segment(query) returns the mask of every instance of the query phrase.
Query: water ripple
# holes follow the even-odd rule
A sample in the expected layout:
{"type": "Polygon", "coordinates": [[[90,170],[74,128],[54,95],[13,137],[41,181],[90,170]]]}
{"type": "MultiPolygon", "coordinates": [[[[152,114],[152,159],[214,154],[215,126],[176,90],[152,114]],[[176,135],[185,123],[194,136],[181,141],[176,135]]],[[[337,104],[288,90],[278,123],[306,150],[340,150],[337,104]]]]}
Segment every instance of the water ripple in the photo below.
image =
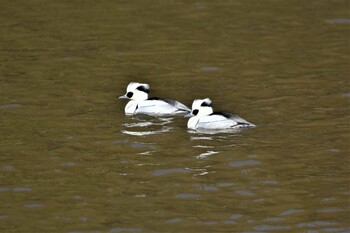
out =
{"type": "Polygon", "coordinates": [[[199,194],[183,193],[181,194],[176,194],[175,196],[176,198],[187,199],[187,198],[191,199],[195,199],[200,197],[200,196],[199,194]]]}
{"type": "Polygon", "coordinates": [[[152,135],[159,134],[171,131],[172,127],[163,127],[163,128],[159,130],[147,131],[133,131],[123,130],[121,131],[122,133],[134,136],[141,136],[152,135]]]}
{"type": "Polygon", "coordinates": [[[230,219],[237,219],[242,217],[244,215],[238,214],[232,214],[230,217],[230,219]]]}
{"type": "Polygon", "coordinates": [[[261,163],[261,162],[253,160],[248,160],[244,161],[230,162],[228,164],[232,167],[250,166],[255,165],[260,165],[261,163]]]}
{"type": "Polygon", "coordinates": [[[232,220],[226,220],[225,219],[224,224],[237,224],[237,222],[232,220]]]}
{"type": "Polygon", "coordinates": [[[173,219],[169,219],[165,222],[168,223],[177,223],[182,221],[182,219],[180,218],[171,218],[173,219]]]}
{"type": "Polygon", "coordinates": [[[328,23],[335,24],[350,24],[350,19],[348,18],[337,18],[333,19],[327,20],[328,23]]]}
{"type": "Polygon", "coordinates": [[[198,224],[209,225],[215,225],[219,223],[216,221],[201,221],[197,223],[200,223],[198,224]]]}
{"type": "Polygon", "coordinates": [[[141,127],[156,126],[160,126],[158,125],[162,126],[172,122],[172,118],[168,118],[166,119],[162,119],[164,120],[160,119],[160,120],[163,120],[162,121],[158,123],[156,122],[147,121],[145,122],[129,123],[125,123],[124,126],[128,128],[141,127]]]}
{"type": "Polygon", "coordinates": [[[311,227],[326,226],[331,226],[339,224],[335,222],[325,221],[311,221],[313,222],[300,223],[296,225],[299,227],[311,227]]]}
{"type": "Polygon", "coordinates": [[[284,216],[300,213],[304,211],[302,210],[294,209],[290,209],[290,210],[285,211],[280,214],[280,215],[284,216]]]}
{"type": "Polygon", "coordinates": [[[195,184],[193,186],[198,188],[198,190],[209,191],[215,191],[220,190],[215,186],[209,185],[205,185],[195,184]]]}
{"type": "Polygon", "coordinates": [[[0,104],[0,109],[6,109],[17,108],[23,106],[20,104],[2,104],[1,106],[0,104]]]}
{"type": "Polygon", "coordinates": [[[213,146],[201,145],[195,145],[192,147],[197,148],[213,148],[213,146]]]}
{"type": "Polygon", "coordinates": [[[252,191],[248,190],[236,190],[235,193],[242,196],[254,196],[254,193],[252,191]]]}
{"type": "Polygon", "coordinates": [[[14,169],[14,167],[10,165],[5,165],[1,167],[1,170],[4,171],[13,171],[14,169]]]}
{"type": "Polygon", "coordinates": [[[270,217],[263,219],[263,221],[270,222],[277,222],[285,220],[285,218],[279,217],[270,217]]]}
{"type": "Polygon", "coordinates": [[[262,182],[265,184],[274,184],[272,185],[278,184],[278,182],[274,180],[266,180],[262,182]]]}
{"type": "Polygon", "coordinates": [[[150,143],[145,143],[133,142],[132,144],[131,142],[131,147],[136,148],[145,148],[152,149],[156,149],[156,146],[150,143]]]}
{"type": "Polygon", "coordinates": [[[26,187],[12,187],[14,188],[6,187],[0,187],[0,192],[5,191],[12,191],[21,192],[32,191],[32,188],[26,187]]]}
{"type": "Polygon", "coordinates": [[[191,172],[187,169],[181,168],[173,168],[169,169],[162,169],[153,171],[152,174],[154,176],[160,176],[172,174],[177,173],[186,173],[191,172]]]}
{"type": "Polygon", "coordinates": [[[348,233],[350,232],[350,228],[345,228],[339,227],[341,228],[323,228],[322,231],[327,232],[335,232],[348,233]]]}
{"type": "Polygon", "coordinates": [[[338,207],[328,207],[330,208],[326,208],[318,209],[317,212],[328,213],[339,212],[343,211],[343,209],[338,207]]]}
{"type": "Polygon", "coordinates": [[[196,156],[197,159],[203,159],[209,157],[211,155],[217,154],[220,152],[214,151],[208,151],[204,153],[199,154],[201,155],[196,156]]]}
{"type": "Polygon", "coordinates": [[[232,183],[228,182],[224,182],[222,183],[218,183],[217,186],[220,187],[229,187],[235,185],[232,183]]]}
{"type": "Polygon", "coordinates": [[[139,117],[135,117],[132,119],[140,121],[139,122],[125,123],[122,125],[126,128],[128,128],[128,130],[125,129],[121,131],[123,133],[128,135],[137,136],[142,136],[159,134],[163,133],[168,132],[174,128],[166,125],[172,122],[173,122],[173,118],[158,118],[154,119],[154,118],[145,120],[139,117]],[[159,129],[152,129],[156,126],[161,126],[161,128],[159,129]],[[143,128],[147,128],[147,130],[140,130],[143,128]],[[153,128],[150,130],[148,129],[153,128]],[[129,130],[132,129],[134,130],[129,130]]]}
{"type": "Polygon", "coordinates": [[[114,228],[110,230],[111,233],[115,233],[130,232],[140,232],[144,231],[140,228],[114,228]]]}
{"type": "Polygon", "coordinates": [[[191,136],[191,140],[213,140],[213,138],[211,137],[199,137],[191,136]]]}
{"type": "Polygon", "coordinates": [[[203,71],[214,71],[218,70],[218,67],[214,66],[203,66],[205,67],[201,67],[200,70],[203,71]]]}
{"type": "Polygon", "coordinates": [[[34,203],[30,204],[25,205],[25,207],[30,208],[39,208],[43,206],[42,204],[34,203]]]}
{"type": "Polygon", "coordinates": [[[290,226],[286,226],[270,225],[258,225],[260,226],[256,226],[255,229],[261,231],[265,231],[280,230],[290,230],[291,228],[290,226]]]}

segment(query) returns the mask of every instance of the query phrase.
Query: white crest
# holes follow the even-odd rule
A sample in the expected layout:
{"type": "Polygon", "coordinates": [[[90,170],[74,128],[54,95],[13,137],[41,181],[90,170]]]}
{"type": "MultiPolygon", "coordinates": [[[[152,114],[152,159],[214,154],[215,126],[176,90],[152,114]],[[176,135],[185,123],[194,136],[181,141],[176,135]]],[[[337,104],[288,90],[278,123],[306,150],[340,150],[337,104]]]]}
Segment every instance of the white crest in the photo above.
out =
{"type": "Polygon", "coordinates": [[[131,92],[135,90],[139,87],[141,86],[145,88],[147,90],[151,89],[150,88],[149,85],[145,83],[132,82],[131,81],[127,87],[127,92],[131,91],[131,92]]]}
{"type": "Polygon", "coordinates": [[[212,110],[211,103],[212,103],[211,99],[207,98],[203,99],[197,99],[193,101],[192,108],[192,114],[194,110],[198,110],[197,114],[194,115],[199,117],[201,116],[205,116],[210,114],[213,113],[213,108],[212,110]]]}
{"type": "Polygon", "coordinates": [[[149,85],[145,83],[130,82],[128,86],[127,87],[127,93],[121,98],[124,98],[139,101],[146,100],[148,99],[149,85]]]}

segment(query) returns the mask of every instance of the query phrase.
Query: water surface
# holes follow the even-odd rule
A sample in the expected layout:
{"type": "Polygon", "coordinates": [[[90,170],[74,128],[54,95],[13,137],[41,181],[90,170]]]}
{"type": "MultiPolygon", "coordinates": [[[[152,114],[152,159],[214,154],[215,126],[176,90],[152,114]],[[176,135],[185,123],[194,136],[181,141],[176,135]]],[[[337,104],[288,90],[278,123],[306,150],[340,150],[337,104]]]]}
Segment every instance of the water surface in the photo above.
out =
{"type": "Polygon", "coordinates": [[[349,215],[349,42],[348,1],[239,1],[60,1],[48,2],[39,0],[27,1],[14,0],[0,2],[0,130],[1,141],[0,186],[0,232],[253,232],[350,232],[349,215]],[[130,81],[150,83],[152,96],[175,98],[189,106],[195,98],[211,97],[215,109],[234,112],[257,125],[257,128],[228,133],[193,132],[186,129],[186,119],[179,117],[154,118],[125,116],[123,110],[126,103],[118,99],[130,81]]]}

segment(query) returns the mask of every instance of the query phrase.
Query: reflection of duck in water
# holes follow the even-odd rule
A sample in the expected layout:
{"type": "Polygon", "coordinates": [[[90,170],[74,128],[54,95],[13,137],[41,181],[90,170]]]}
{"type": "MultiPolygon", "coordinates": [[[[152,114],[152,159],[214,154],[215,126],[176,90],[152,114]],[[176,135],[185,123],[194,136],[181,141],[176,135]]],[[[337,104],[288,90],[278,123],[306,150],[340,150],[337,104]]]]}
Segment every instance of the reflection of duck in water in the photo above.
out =
{"type": "Polygon", "coordinates": [[[164,99],[156,97],[148,98],[149,88],[149,84],[132,82],[127,86],[127,92],[125,95],[118,97],[121,99],[128,99],[130,100],[127,104],[125,108],[125,115],[144,114],[156,116],[167,115],[172,115],[187,114],[192,111],[188,107],[181,103],[175,100],[171,99],[164,99]]]}
{"type": "Polygon", "coordinates": [[[192,108],[192,112],[186,116],[190,118],[187,124],[188,128],[197,130],[198,129],[229,129],[250,128],[255,127],[255,125],[245,120],[234,114],[223,112],[213,112],[211,105],[212,101],[208,98],[204,99],[197,99],[193,101],[192,108]]]}
{"type": "Polygon", "coordinates": [[[147,117],[147,115],[134,115],[137,117],[133,117],[133,120],[131,123],[127,123],[123,124],[124,128],[125,129],[121,132],[129,135],[140,136],[151,135],[163,133],[171,131],[173,128],[167,125],[172,122],[173,118],[167,118],[161,117],[149,119],[149,118],[142,119],[141,117],[147,117]],[[137,120],[136,123],[134,120],[137,120]]]}

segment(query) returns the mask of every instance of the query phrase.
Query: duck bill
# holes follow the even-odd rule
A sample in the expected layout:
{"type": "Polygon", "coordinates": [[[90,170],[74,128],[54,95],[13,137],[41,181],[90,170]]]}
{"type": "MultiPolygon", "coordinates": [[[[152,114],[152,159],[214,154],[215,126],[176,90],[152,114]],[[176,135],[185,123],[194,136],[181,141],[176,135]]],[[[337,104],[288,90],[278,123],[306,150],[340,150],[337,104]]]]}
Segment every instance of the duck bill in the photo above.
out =
{"type": "Polygon", "coordinates": [[[191,111],[190,113],[189,113],[183,116],[186,118],[189,118],[194,116],[194,113],[193,115],[191,111]]]}
{"type": "Polygon", "coordinates": [[[121,96],[119,96],[119,99],[130,99],[125,95],[121,96]]]}

